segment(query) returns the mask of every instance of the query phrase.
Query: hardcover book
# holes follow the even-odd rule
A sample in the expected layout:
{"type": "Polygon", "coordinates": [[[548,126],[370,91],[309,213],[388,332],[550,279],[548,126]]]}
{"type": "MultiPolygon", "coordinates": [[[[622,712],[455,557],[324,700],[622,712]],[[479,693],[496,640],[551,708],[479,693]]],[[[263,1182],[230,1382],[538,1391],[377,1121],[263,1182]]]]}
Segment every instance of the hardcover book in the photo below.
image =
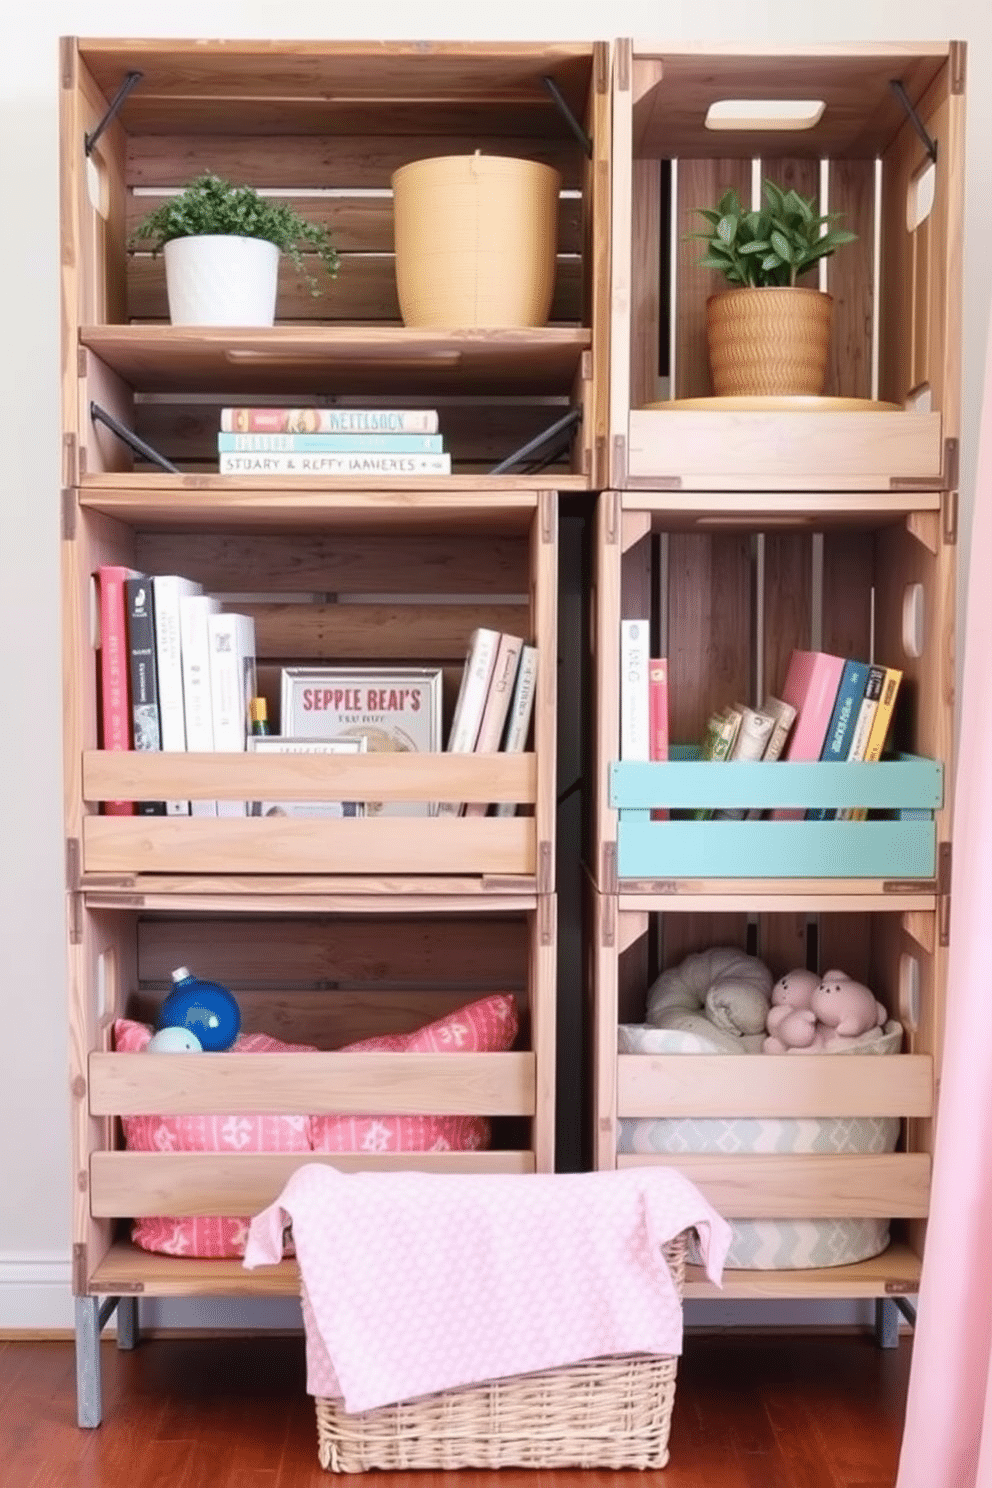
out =
{"type": "MultiPolygon", "coordinates": [[[[210,682],[210,655],[208,617],[220,610],[220,603],[215,597],[199,594],[180,595],[181,656],[186,740],[188,752],[212,752],[214,748],[212,709],[210,682]]],[[[216,800],[191,800],[189,813],[193,816],[217,816],[216,800]]]]}
{"type": "MultiPolygon", "coordinates": [[[[885,678],[886,670],[883,666],[871,665],[868,670],[864,696],[861,703],[847,758],[849,762],[865,762],[868,743],[874,719],[885,678]]],[[[864,808],[839,808],[836,814],[837,819],[863,819],[864,808]],[[861,817],[856,816],[859,809],[862,813],[861,817]]]]}
{"type": "MultiPolygon", "coordinates": [[[[448,752],[469,753],[475,750],[484,711],[501,639],[501,632],[480,626],[472,634],[454,709],[447,747],[448,752]]],[[[458,816],[463,803],[442,801],[437,804],[438,816],[458,816]]]]}
{"type": "Polygon", "coordinates": [[[637,760],[646,761],[650,759],[649,652],[649,622],[646,618],[621,621],[620,653],[620,759],[625,760],[637,760]]]}
{"type": "Polygon", "coordinates": [[[223,475],[266,476],[289,474],[303,476],[385,476],[449,475],[451,471],[451,457],[446,454],[296,454],[284,453],[268,454],[222,453],[219,457],[219,473],[223,475]]]}
{"type": "MultiPolygon", "coordinates": [[[[137,571],[124,566],[104,565],[97,570],[100,662],[99,675],[101,694],[101,747],[106,750],[125,751],[131,748],[131,726],[128,677],[125,583],[129,578],[139,577],[137,571]]],[[[132,801],[115,800],[103,802],[103,813],[109,815],[133,815],[135,809],[132,801]]]]}
{"type": "MultiPolygon", "coordinates": [[[[818,761],[828,730],[844,666],[844,658],[827,653],[795,649],[792,653],[781,697],[796,709],[796,718],[784,754],[786,760],[796,762],[818,761]]],[[[802,820],[804,815],[803,809],[777,808],[771,815],[777,820],[802,820]]]]}
{"type": "MultiPolygon", "coordinates": [[[[475,753],[491,753],[499,751],[505,728],[523,644],[522,638],[506,633],[501,633],[484,709],[475,746],[475,753]]],[[[464,805],[464,816],[486,816],[487,806],[485,802],[469,802],[464,805]]]]}
{"type": "MultiPolygon", "coordinates": [[[[151,581],[153,589],[161,746],[164,752],[186,752],[186,732],[182,669],[180,602],[182,596],[202,595],[202,584],[177,575],[155,575],[151,581]]],[[[191,805],[187,800],[166,801],[166,815],[189,815],[191,805]]]]}
{"type": "Polygon", "coordinates": [[[350,433],[354,432],[419,433],[436,433],[438,429],[438,413],[434,410],[355,409],[348,408],[229,407],[221,410],[221,430],[225,432],[260,433],[350,433]]]}
{"type": "MultiPolygon", "coordinates": [[[[884,673],[865,749],[864,762],[869,763],[877,762],[881,757],[887,737],[902,676],[902,670],[884,667],[884,673]]],[[[867,808],[859,807],[851,810],[851,819],[863,821],[867,815],[867,808]]]]}
{"type": "MultiPolygon", "coordinates": [[[[740,723],[730,756],[730,760],[755,762],[763,760],[775,726],[775,717],[772,713],[750,707],[739,702],[735,704],[735,710],[740,716],[740,723]]],[[[746,817],[746,809],[736,807],[722,809],[716,812],[717,818],[738,820],[746,817]]]]}
{"type": "MultiPolygon", "coordinates": [[[[538,659],[537,647],[524,643],[521,652],[502,745],[502,749],[507,752],[524,752],[527,746],[535,696],[538,659]]],[[[494,809],[494,815],[502,817],[510,817],[516,814],[517,808],[513,802],[499,802],[494,809]]]]}
{"type": "MultiPolygon", "coordinates": [[[[146,576],[128,578],[125,582],[126,627],[128,646],[133,746],[135,750],[160,752],[162,747],[159,710],[152,580],[146,576]]],[[[137,801],[136,810],[139,815],[166,815],[166,804],[162,801],[137,801]]]]}
{"type": "MultiPolygon", "coordinates": [[[[210,654],[210,687],[214,750],[218,752],[245,752],[248,734],[249,705],[256,692],[256,665],[254,620],[249,616],[233,612],[223,612],[208,615],[208,631],[210,654]]],[[[217,815],[223,817],[244,816],[248,809],[247,801],[217,800],[217,815]]]]}
{"type": "Polygon", "coordinates": [[[223,433],[218,434],[218,452],[314,454],[342,453],[443,454],[443,443],[440,435],[411,433],[372,433],[297,434],[293,433],[261,434],[223,433]]]}
{"type": "MultiPolygon", "coordinates": [[[[843,762],[847,760],[867,681],[869,668],[867,663],[854,660],[846,660],[844,666],[834,706],[820,755],[822,761],[843,762]]],[[[807,820],[830,820],[836,817],[836,809],[819,807],[806,810],[807,820]]]]}
{"type": "MultiPolygon", "coordinates": [[[[248,811],[249,816],[312,819],[352,817],[365,814],[362,803],[351,801],[299,801],[251,801],[248,811]]],[[[354,754],[367,752],[366,738],[325,740],[289,738],[282,736],[249,736],[248,750],[264,754],[354,754]]]]}
{"type": "MultiPolygon", "coordinates": [[[[668,671],[667,658],[651,658],[648,667],[649,713],[649,755],[651,761],[667,761],[669,754],[668,687],[668,671]]],[[[668,808],[653,808],[650,815],[650,820],[665,820],[669,818],[668,808]]]]}
{"type": "MultiPolygon", "coordinates": [[[[281,734],[296,739],[365,739],[367,752],[441,752],[442,671],[437,668],[402,668],[328,667],[284,667],[281,682],[281,734]]],[[[431,802],[370,802],[365,803],[367,816],[427,816],[435,813],[431,802]]]]}

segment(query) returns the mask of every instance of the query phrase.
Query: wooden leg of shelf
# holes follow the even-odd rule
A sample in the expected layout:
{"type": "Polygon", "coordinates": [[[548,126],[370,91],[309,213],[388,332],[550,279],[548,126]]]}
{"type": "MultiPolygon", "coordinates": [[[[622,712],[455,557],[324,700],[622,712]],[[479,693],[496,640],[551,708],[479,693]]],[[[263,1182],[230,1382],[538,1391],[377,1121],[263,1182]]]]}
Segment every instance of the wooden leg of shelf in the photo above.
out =
{"type": "Polygon", "coordinates": [[[875,1336],[877,1345],[884,1349],[898,1348],[899,1336],[900,1310],[896,1302],[889,1298],[878,1298],[875,1304],[875,1336]]]}
{"type": "Polygon", "coordinates": [[[119,1350],[133,1350],[139,1341],[140,1333],[139,1329],[138,1296],[121,1296],[117,1301],[116,1311],[117,1321],[117,1346],[119,1350]]]}
{"type": "Polygon", "coordinates": [[[75,1299],[75,1328],[77,1411],[78,1425],[82,1428],[95,1428],[101,1424],[102,1405],[101,1364],[100,1358],[101,1306],[99,1297],[77,1297],[75,1299]]]}

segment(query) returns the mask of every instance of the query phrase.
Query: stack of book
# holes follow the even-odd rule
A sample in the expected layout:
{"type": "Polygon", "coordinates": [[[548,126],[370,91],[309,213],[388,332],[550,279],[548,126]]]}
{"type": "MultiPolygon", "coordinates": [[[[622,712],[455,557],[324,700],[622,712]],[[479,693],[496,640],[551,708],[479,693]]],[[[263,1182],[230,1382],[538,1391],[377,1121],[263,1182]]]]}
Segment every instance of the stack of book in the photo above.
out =
{"type": "Polygon", "coordinates": [[[218,435],[219,474],[242,476],[385,476],[450,475],[452,457],[444,451],[436,410],[350,409],[312,407],[233,407],[221,409],[221,429],[218,435]]]}
{"type": "MultiPolygon", "coordinates": [[[[759,708],[736,702],[711,714],[699,754],[702,760],[875,762],[882,756],[902,676],[901,670],[826,653],[795,649],[792,653],[780,697],[769,694],[759,708]]],[[[668,757],[667,663],[649,656],[649,621],[640,619],[621,622],[620,758],[624,760],[664,760],[668,757]]],[[[775,809],[774,819],[865,819],[865,807],[843,808],[775,809]]],[[[762,817],[761,809],[730,808],[716,812],[703,807],[693,812],[693,819],[762,817]]]]}
{"type": "MultiPolygon", "coordinates": [[[[516,636],[480,626],[472,634],[451,723],[447,747],[449,752],[470,753],[523,752],[527,746],[535,695],[538,657],[537,648],[516,636]]],[[[485,816],[490,809],[497,816],[513,816],[518,808],[512,803],[440,802],[436,812],[442,816],[485,816]]]]}

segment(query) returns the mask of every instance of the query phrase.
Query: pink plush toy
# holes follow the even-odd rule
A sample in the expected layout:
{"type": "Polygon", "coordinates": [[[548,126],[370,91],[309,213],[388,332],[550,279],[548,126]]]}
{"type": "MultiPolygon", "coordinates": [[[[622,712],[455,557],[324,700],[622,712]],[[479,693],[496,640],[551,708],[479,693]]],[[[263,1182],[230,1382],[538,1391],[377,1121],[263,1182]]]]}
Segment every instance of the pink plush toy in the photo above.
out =
{"type": "Polygon", "coordinates": [[[855,981],[838,969],[826,972],[812,994],[810,1007],[819,1023],[825,1027],[828,1040],[833,1043],[840,1039],[856,1039],[885,1024],[887,1017],[886,1009],[866,986],[855,981]]]}
{"type": "Polygon", "coordinates": [[[813,996],[821,984],[818,974],[802,969],[796,969],[788,973],[777,982],[772,991],[770,1008],[766,1020],[767,1036],[763,1045],[763,1053],[786,1053],[793,1049],[806,1050],[823,1047],[827,1031],[818,1022],[817,1017],[811,1006],[813,996]]]}

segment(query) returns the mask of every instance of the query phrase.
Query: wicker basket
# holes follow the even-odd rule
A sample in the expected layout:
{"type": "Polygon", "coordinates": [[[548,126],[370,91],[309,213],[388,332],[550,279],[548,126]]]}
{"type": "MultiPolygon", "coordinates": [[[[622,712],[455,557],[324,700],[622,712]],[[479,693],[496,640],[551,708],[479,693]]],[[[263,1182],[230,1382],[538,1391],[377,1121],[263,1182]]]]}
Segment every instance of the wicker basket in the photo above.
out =
{"type": "Polygon", "coordinates": [[[712,296],[707,302],[707,337],[713,386],[715,395],[818,395],[823,392],[830,343],[833,297],[818,290],[798,286],[736,289],[712,296]]]}
{"type": "MultiPolygon", "coordinates": [[[[338,1401],[316,1398],[319,1462],[331,1472],[486,1469],[503,1467],[550,1468],[659,1469],[667,1465],[670,1422],[675,1393],[677,1358],[638,1355],[590,1360],[551,1371],[496,1380],[353,1414],[344,1413],[338,1401]]],[[[688,1235],[685,1231],[663,1248],[681,1297],[688,1235]]]]}

